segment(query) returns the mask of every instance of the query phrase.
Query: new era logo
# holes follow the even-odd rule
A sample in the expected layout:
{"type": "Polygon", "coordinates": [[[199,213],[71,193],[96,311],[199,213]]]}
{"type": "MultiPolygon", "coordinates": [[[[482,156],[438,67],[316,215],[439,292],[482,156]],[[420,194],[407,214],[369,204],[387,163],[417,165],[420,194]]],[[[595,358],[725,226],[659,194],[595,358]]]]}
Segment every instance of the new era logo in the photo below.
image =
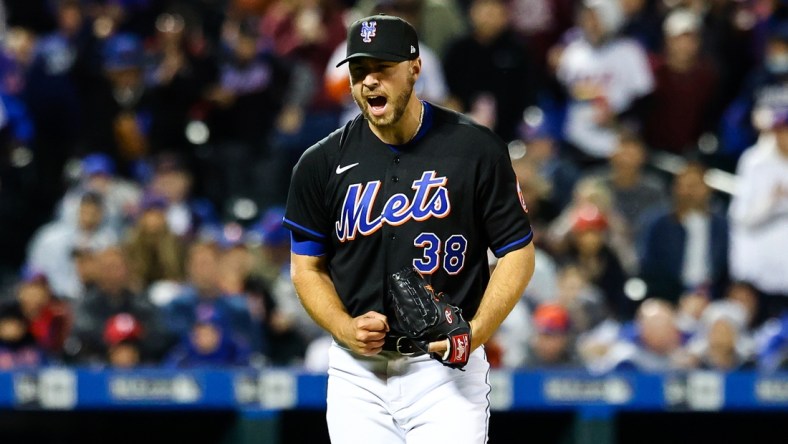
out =
{"type": "Polygon", "coordinates": [[[410,53],[412,54],[416,53],[416,49],[412,44],[410,47],[410,53]]]}
{"type": "Polygon", "coordinates": [[[360,33],[363,42],[368,43],[372,42],[372,37],[376,37],[376,21],[363,21],[360,33]]]}

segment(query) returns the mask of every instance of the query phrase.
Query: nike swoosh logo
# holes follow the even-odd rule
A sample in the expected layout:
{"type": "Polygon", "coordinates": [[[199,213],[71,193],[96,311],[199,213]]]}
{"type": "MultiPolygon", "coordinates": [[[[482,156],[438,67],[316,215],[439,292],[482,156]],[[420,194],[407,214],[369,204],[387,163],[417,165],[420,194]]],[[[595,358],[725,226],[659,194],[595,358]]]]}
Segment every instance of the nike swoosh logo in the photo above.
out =
{"type": "Polygon", "coordinates": [[[336,169],[336,174],[341,174],[350,169],[358,165],[359,165],[359,163],[356,163],[348,165],[342,167],[338,165],[336,169]]]}

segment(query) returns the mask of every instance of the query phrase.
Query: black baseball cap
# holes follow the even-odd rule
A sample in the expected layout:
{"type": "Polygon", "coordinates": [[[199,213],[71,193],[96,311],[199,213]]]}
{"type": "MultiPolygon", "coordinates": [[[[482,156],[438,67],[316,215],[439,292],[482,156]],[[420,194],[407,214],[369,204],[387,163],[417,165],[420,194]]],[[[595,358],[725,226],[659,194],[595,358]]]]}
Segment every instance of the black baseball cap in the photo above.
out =
{"type": "Polygon", "coordinates": [[[346,58],[339,62],[336,66],[338,67],[354,58],[367,57],[389,61],[399,62],[416,59],[419,55],[419,49],[417,33],[411,24],[399,17],[380,14],[360,19],[353,23],[348,30],[346,58]]]}

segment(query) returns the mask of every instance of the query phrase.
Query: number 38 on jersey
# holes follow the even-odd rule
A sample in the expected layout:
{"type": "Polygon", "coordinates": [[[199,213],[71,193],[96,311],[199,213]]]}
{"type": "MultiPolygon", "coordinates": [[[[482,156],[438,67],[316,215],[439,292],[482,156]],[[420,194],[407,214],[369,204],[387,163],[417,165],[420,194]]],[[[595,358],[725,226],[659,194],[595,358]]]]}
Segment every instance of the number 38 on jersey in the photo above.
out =
{"type": "MultiPolygon", "coordinates": [[[[337,238],[341,242],[353,241],[358,235],[368,236],[379,230],[383,225],[398,226],[410,221],[422,221],[432,218],[444,218],[450,214],[451,206],[447,187],[447,178],[438,176],[435,171],[424,171],[420,178],[414,181],[411,188],[415,191],[412,198],[402,193],[394,194],[385,202],[381,211],[377,215],[373,208],[374,201],[382,185],[382,181],[371,181],[364,184],[353,184],[348,187],[342,207],[340,218],[335,225],[337,238]]],[[[442,240],[435,233],[425,232],[418,235],[414,241],[414,246],[423,248],[423,257],[413,259],[413,265],[424,274],[432,274],[442,266],[449,274],[457,274],[462,270],[468,241],[461,235],[454,235],[442,240]]]]}

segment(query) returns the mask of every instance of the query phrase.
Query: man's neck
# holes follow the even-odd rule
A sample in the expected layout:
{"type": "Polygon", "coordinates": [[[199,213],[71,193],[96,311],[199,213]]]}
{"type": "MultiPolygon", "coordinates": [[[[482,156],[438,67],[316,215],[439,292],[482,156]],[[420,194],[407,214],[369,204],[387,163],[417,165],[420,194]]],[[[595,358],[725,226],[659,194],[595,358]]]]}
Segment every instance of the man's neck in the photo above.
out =
{"type": "Polygon", "coordinates": [[[676,206],[675,212],[679,220],[683,221],[689,215],[694,213],[697,214],[707,215],[709,211],[708,206],[704,205],[686,205],[682,206],[676,206]]]}
{"type": "Polygon", "coordinates": [[[411,141],[416,135],[420,129],[423,119],[424,105],[417,99],[415,95],[412,95],[400,120],[393,125],[382,127],[377,126],[369,122],[369,126],[371,130],[382,142],[392,145],[402,145],[411,141]]]}

